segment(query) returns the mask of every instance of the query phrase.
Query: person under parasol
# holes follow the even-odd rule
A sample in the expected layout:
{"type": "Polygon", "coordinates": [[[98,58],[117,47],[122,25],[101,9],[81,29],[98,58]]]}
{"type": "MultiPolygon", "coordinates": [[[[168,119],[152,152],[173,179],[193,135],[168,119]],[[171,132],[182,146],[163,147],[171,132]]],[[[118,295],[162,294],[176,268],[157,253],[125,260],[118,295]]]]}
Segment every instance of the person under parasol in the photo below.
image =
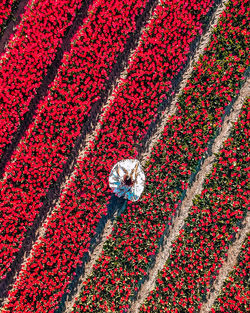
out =
{"type": "Polygon", "coordinates": [[[144,189],[145,179],[145,175],[143,171],[142,167],[140,163],[137,159],[125,159],[115,164],[110,173],[109,178],[109,185],[112,191],[119,197],[123,197],[131,201],[138,201],[144,189]]]}

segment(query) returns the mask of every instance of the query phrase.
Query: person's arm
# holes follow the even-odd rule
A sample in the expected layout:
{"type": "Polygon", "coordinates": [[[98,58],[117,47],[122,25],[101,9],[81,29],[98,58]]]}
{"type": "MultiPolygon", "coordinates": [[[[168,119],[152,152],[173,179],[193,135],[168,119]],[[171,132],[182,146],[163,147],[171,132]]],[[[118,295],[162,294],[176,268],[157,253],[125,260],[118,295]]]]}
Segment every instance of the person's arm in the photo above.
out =
{"type": "Polygon", "coordinates": [[[138,174],[138,170],[139,162],[137,162],[134,168],[131,173],[131,177],[130,175],[131,179],[132,179],[133,174],[135,173],[135,177],[134,182],[136,179],[138,174]]]}

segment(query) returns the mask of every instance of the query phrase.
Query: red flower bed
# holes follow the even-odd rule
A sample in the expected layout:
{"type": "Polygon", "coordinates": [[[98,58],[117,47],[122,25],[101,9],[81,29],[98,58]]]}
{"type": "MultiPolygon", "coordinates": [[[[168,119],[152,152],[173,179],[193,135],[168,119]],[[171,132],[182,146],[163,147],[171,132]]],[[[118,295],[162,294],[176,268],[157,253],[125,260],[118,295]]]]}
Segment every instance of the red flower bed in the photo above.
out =
{"type": "Polygon", "coordinates": [[[222,289],[211,310],[211,313],[227,312],[228,313],[244,313],[249,312],[249,301],[250,293],[249,289],[250,253],[250,233],[246,239],[242,247],[242,249],[239,255],[237,264],[234,269],[230,274],[225,281],[222,289]]]}
{"type": "MultiPolygon", "coordinates": [[[[180,232],[179,236],[172,246],[171,254],[156,281],[156,286],[140,309],[141,312],[184,312],[197,312],[206,298],[206,296],[223,263],[223,258],[227,257],[227,251],[235,235],[239,230],[241,223],[247,212],[249,191],[247,187],[249,166],[249,144],[250,130],[249,126],[250,110],[250,98],[243,108],[239,118],[229,139],[225,141],[224,147],[217,156],[217,162],[215,163],[211,172],[206,179],[201,194],[193,200],[193,205],[188,217],[185,222],[185,227],[180,232]]],[[[233,312],[241,312],[237,310],[233,312]]]]}
{"type": "Polygon", "coordinates": [[[246,49],[246,37],[242,20],[245,16],[244,3],[243,7],[237,6],[234,2],[223,15],[206,52],[200,59],[187,86],[178,101],[178,114],[169,119],[158,145],[154,148],[152,156],[145,171],[147,179],[145,191],[146,192],[139,205],[129,205],[126,212],[118,219],[111,236],[104,246],[103,254],[94,267],[93,273],[83,284],[82,292],[75,307],[74,312],[121,312],[130,306],[130,297],[135,294],[141,280],[146,276],[149,265],[153,257],[158,251],[159,243],[168,223],[171,223],[171,216],[174,212],[189,181],[191,173],[195,171],[199,161],[207,147],[209,140],[213,138],[221,122],[223,112],[237,94],[242,76],[242,70],[247,62],[247,55],[240,53],[246,49]],[[230,21],[233,15],[239,27],[237,31],[239,35],[231,48],[236,55],[232,55],[227,47],[228,37],[234,36],[234,27],[230,21]]]}
{"type": "MultiPolygon", "coordinates": [[[[79,161],[75,178],[71,181],[68,189],[64,190],[60,200],[60,204],[48,222],[46,233],[40,244],[35,247],[34,256],[28,263],[27,269],[20,274],[14,293],[10,295],[9,308],[14,308],[15,312],[21,312],[24,306],[35,307],[37,311],[42,307],[53,306],[59,299],[74,274],[76,266],[80,263],[84,252],[88,250],[90,239],[95,233],[95,228],[102,214],[106,214],[106,204],[109,199],[109,190],[107,184],[107,178],[110,170],[116,161],[129,156],[135,156],[134,143],[144,135],[160,103],[159,99],[163,97],[170,88],[172,78],[176,76],[186,60],[190,43],[201,30],[202,26],[201,21],[206,15],[212,5],[211,1],[205,1],[201,7],[196,1],[191,1],[186,8],[186,1],[167,1],[157,8],[157,17],[151,23],[147,31],[143,36],[143,42],[136,51],[134,59],[128,70],[128,75],[121,86],[116,91],[116,96],[103,122],[103,126],[86,157],[79,161]],[[168,49],[172,49],[170,54],[165,54],[168,49]],[[50,286],[49,290],[43,287],[50,286]],[[176,69],[175,64],[179,64],[176,69]],[[43,297],[44,292],[47,296],[43,297]]],[[[62,164],[62,157],[58,163],[53,161],[53,165],[49,164],[44,172],[45,182],[50,177],[47,173],[49,168],[55,172],[60,170],[58,164],[62,164]]],[[[87,81],[86,85],[91,95],[91,99],[85,99],[86,106],[97,94],[94,80],[91,84],[87,81]]],[[[64,91],[65,86],[58,84],[56,88],[60,87],[63,94],[59,96],[67,97],[71,92],[75,97],[76,87],[69,91],[64,91]]],[[[70,143],[71,133],[67,127],[64,137],[57,141],[64,145],[66,140],[70,143]]],[[[54,151],[50,150],[49,156],[54,155],[54,151]]],[[[121,13],[124,20],[124,8],[121,13]]],[[[56,126],[51,134],[53,138],[56,126]]],[[[73,127],[78,124],[73,120],[73,127]]],[[[42,149],[40,144],[37,153],[42,149]]],[[[63,134],[61,130],[56,135],[63,134]]],[[[47,126],[46,134],[50,127],[47,126]]],[[[39,178],[39,183],[44,180],[39,178]]],[[[104,21],[106,26],[108,21],[104,21]]]]}
{"type": "Polygon", "coordinates": [[[29,104],[36,93],[36,89],[40,86],[41,82],[53,60],[64,35],[67,29],[72,23],[77,11],[81,4],[81,0],[64,0],[60,1],[48,0],[43,1],[39,0],[29,2],[15,33],[10,39],[5,53],[1,56],[0,71],[0,100],[1,104],[0,115],[0,157],[4,150],[10,143],[14,134],[18,129],[25,113],[29,110],[29,104]]]}
{"type": "Polygon", "coordinates": [[[28,130],[25,138],[20,143],[8,166],[4,181],[0,182],[1,193],[0,254],[3,261],[0,267],[0,276],[4,276],[24,240],[26,232],[32,224],[42,204],[42,197],[45,197],[49,187],[60,175],[63,165],[75,142],[80,133],[82,126],[87,118],[92,105],[99,96],[106,80],[116,60],[119,53],[124,47],[131,32],[135,30],[135,19],[142,11],[146,4],[146,0],[140,1],[131,0],[129,1],[113,1],[106,5],[100,3],[89,16],[76,37],[70,53],[65,55],[63,63],[46,99],[40,104],[37,116],[35,120],[28,130]],[[4,249],[8,246],[8,252],[4,249]]]}
{"type": "Polygon", "coordinates": [[[1,0],[0,7],[0,38],[4,30],[4,27],[6,23],[10,17],[12,12],[12,9],[14,5],[17,1],[18,0],[1,0]]]}

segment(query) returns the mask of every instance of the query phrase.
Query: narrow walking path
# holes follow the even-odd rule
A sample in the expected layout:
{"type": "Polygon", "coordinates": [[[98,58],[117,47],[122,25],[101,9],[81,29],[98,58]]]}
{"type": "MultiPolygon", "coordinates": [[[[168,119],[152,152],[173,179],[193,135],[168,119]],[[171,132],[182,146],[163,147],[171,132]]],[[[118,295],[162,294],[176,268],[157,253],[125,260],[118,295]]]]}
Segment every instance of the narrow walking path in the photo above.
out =
{"type": "Polygon", "coordinates": [[[165,105],[166,109],[162,112],[158,122],[156,123],[156,127],[150,131],[149,128],[149,138],[145,138],[146,143],[143,146],[143,152],[141,156],[143,166],[147,160],[150,156],[152,149],[159,139],[170,116],[175,114],[177,109],[176,104],[180,95],[181,95],[186,85],[188,80],[191,76],[194,66],[199,59],[200,55],[202,55],[210,40],[214,28],[217,24],[221,14],[225,10],[226,6],[227,0],[223,0],[218,6],[214,12],[207,27],[207,29],[202,35],[200,39],[200,43],[199,43],[191,56],[190,60],[186,69],[183,75],[180,83],[177,87],[174,95],[172,99],[170,96],[169,103],[165,105]]]}
{"type": "Polygon", "coordinates": [[[4,54],[5,47],[9,40],[9,39],[14,32],[15,32],[16,26],[20,23],[21,19],[21,15],[22,15],[29,0],[20,0],[18,4],[15,4],[18,6],[11,13],[13,16],[6,21],[5,26],[5,30],[4,30],[2,35],[0,38],[0,56],[3,52],[4,54]]]}
{"type": "Polygon", "coordinates": [[[250,231],[250,213],[249,211],[245,221],[244,223],[243,221],[243,229],[237,233],[235,242],[230,246],[227,253],[228,255],[227,259],[224,262],[215,281],[214,282],[210,292],[207,298],[208,298],[207,302],[203,304],[201,308],[200,313],[210,313],[214,303],[222,288],[225,280],[234,267],[237,263],[237,258],[241,250],[242,245],[247,236],[247,235],[250,231]]]}
{"type": "Polygon", "coordinates": [[[172,243],[175,241],[184,225],[189,212],[189,210],[192,205],[193,198],[197,195],[201,193],[206,176],[209,174],[215,161],[215,153],[218,153],[223,146],[224,141],[228,137],[233,126],[238,117],[245,100],[250,94],[250,79],[248,79],[242,88],[239,95],[232,108],[230,115],[225,118],[221,128],[220,134],[216,138],[212,146],[210,156],[207,157],[200,169],[192,186],[187,189],[186,195],[180,207],[176,217],[174,218],[171,226],[170,226],[168,235],[163,242],[162,249],[159,253],[156,258],[155,264],[148,274],[149,278],[141,287],[140,291],[138,292],[137,299],[132,305],[129,312],[132,313],[138,313],[140,307],[144,302],[150,291],[154,289],[154,285],[159,271],[161,271],[171,252],[172,243]]]}

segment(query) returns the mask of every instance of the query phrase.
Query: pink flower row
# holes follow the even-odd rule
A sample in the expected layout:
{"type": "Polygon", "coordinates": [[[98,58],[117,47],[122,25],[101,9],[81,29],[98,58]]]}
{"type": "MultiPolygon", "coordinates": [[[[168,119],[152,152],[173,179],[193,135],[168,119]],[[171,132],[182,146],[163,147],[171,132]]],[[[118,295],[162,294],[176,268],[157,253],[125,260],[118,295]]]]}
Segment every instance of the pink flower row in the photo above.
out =
{"type": "MultiPolygon", "coordinates": [[[[106,204],[109,200],[110,192],[107,185],[107,179],[110,169],[117,160],[135,155],[134,144],[145,134],[149,124],[156,112],[161,99],[170,88],[172,78],[176,76],[186,60],[190,44],[203,27],[200,19],[206,15],[213,2],[209,1],[199,2],[191,0],[186,7],[186,1],[175,1],[164,1],[156,10],[155,17],[152,21],[143,35],[142,43],[135,52],[135,56],[128,70],[128,74],[121,86],[116,90],[114,99],[105,117],[100,131],[86,156],[78,162],[75,176],[66,187],[61,197],[60,202],[46,225],[46,233],[39,244],[34,247],[34,256],[28,261],[27,268],[20,275],[16,285],[15,293],[10,295],[10,307],[15,307],[15,312],[21,312],[24,307],[36,308],[37,312],[42,312],[45,307],[54,307],[64,292],[84,254],[88,250],[91,237],[95,234],[95,228],[102,215],[106,213],[106,204]],[[172,54],[165,53],[171,48],[172,54]]],[[[79,119],[81,115],[81,109],[73,110],[71,102],[85,105],[87,109],[98,94],[97,75],[91,78],[94,73],[94,61],[90,56],[94,54],[91,48],[91,36],[87,46],[80,51],[83,40],[76,44],[79,49],[78,56],[85,52],[90,55],[84,59],[92,61],[83,69],[90,72],[87,84],[81,84],[81,88],[89,88],[78,96],[78,77],[77,72],[81,63],[75,61],[77,68],[69,61],[68,65],[62,69],[62,74],[75,71],[75,83],[73,87],[63,82],[52,89],[51,93],[57,96],[64,105],[65,115],[58,115],[58,122],[52,120],[43,131],[44,135],[40,139],[45,148],[41,149],[41,144],[36,147],[36,141],[40,136],[33,137],[33,144],[36,148],[37,159],[33,159],[32,164],[41,163],[47,154],[54,161],[48,164],[42,173],[40,167],[36,177],[32,178],[33,185],[47,182],[54,173],[59,173],[63,156],[59,156],[56,144],[65,145],[65,141],[71,144],[74,133],[79,132],[79,119]],[[67,124],[60,128],[60,119],[65,119],[68,115],[72,117],[67,124]],[[52,148],[50,138],[58,138],[52,148]],[[60,93],[55,90],[60,87],[60,93]],[[70,127],[70,120],[74,122],[70,127]]],[[[123,7],[121,2],[119,6],[111,5],[115,13],[120,7],[122,13],[117,21],[113,18],[113,27],[108,28],[112,15],[106,15],[101,18],[99,13],[97,21],[105,21],[104,28],[107,32],[101,37],[98,27],[92,28],[102,39],[101,43],[93,46],[97,49],[103,47],[109,38],[113,40],[117,34],[123,39],[118,27],[127,19],[126,26],[131,20],[131,12],[123,7]],[[111,29],[117,28],[116,32],[110,35],[111,29]],[[106,21],[105,16],[110,17],[106,21]]],[[[111,40],[109,53],[97,51],[100,61],[104,55],[104,63],[114,50],[115,46],[111,40]]],[[[33,198],[37,196],[39,188],[35,188],[35,192],[28,192],[33,198]]],[[[25,160],[26,165],[33,156],[30,153],[25,160]]],[[[100,80],[105,73],[97,72],[100,80]]],[[[30,170],[25,172],[30,181],[30,170]]],[[[48,117],[52,117],[57,113],[53,111],[48,117]]],[[[133,10],[133,18],[138,10],[133,10]]],[[[26,189],[31,184],[27,180],[26,189]]],[[[19,163],[23,164],[23,157],[19,163]]],[[[27,149],[33,148],[26,145],[27,149]]],[[[55,97],[53,104],[57,101],[55,97]]],[[[124,35],[124,25],[122,29],[124,35]]]]}

